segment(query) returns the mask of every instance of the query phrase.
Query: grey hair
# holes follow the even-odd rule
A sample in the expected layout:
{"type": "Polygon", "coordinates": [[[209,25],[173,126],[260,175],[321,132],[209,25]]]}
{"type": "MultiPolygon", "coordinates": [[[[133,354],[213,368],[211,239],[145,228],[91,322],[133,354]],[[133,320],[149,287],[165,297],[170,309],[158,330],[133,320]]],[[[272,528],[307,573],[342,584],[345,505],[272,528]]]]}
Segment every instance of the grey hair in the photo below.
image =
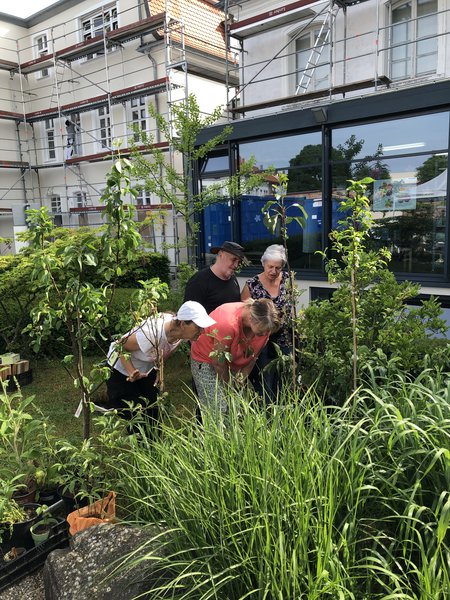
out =
{"type": "Polygon", "coordinates": [[[286,254],[285,250],[283,246],[279,244],[273,244],[266,248],[261,258],[261,262],[264,266],[264,262],[269,261],[281,261],[283,266],[285,265],[287,261],[286,254]]]}

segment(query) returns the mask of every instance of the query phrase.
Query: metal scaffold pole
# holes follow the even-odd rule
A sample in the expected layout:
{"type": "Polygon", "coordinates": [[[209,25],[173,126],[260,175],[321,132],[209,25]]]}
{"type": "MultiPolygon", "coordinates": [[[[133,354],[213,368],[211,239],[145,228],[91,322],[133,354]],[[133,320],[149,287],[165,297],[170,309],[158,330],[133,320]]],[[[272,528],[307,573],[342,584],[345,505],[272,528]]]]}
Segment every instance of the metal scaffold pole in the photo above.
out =
{"type": "MultiPolygon", "coordinates": [[[[168,118],[170,131],[172,136],[176,135],[173,109],[176,104],[184,104],[184,108],[187,113],[188,109],[188,79],[185,40],[184,22],[172,16],[171,0],[166,0],[165,23],[165,59],[167,94],[168,118]]],[[[178,216],[173,206],[173,227],[175,258],[175,264],[180,264],[180,252],[179,239],[178,216]]],[[[172,144],[169,145],[169,160],[171,168],[175,168],[175,152],[172,144]]],[[[186,169],[191,169],[191,165],[183,165],[184,174],[187,175],[186,169]]],[[[176,189],[172,189],[173,193],[176,193],[176,189]]],[[[191,259],[188,252],[188,261],[191,259]]]]}

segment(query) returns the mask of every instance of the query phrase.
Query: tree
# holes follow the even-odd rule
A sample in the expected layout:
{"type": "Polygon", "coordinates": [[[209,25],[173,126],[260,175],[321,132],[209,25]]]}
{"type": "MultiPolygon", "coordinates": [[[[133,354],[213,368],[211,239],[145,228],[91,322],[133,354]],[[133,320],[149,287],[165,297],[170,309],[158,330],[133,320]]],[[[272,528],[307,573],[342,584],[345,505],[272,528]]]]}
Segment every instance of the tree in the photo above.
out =
{"type": "MultiPolygon", "coordinates": [[[[361,382],[362,375],[373,371],[382,378],[400,368],[405,373],[417,374],[427,366],[427,342],[430,353],[434,349],[430,341],[434,333],[447,331],[445,323],[440,317],[441,310],[434,298],[424,302],[417,309],[407,305],[407,301],[419,293],[420,285],[406,281],[398,283],[388,267],[390,252],[384,248],[377,251],[370,250],[368,242],[373,220],[366,191],[372,180],[367,179],[360,181],[350,181],[347,198],[342,201],[340,208],[345,217],[339,221],[339,228],[333,231],[331,237],[335,257],[328,261],[328,252],[320,253],[326,262],[329,283],[339,284],[329,299],[311,303],[304,311],[297,331],[301,339],[301,351],[302,379],[307,386],[313,384],[319,393],[326,393],[335,403],[342,403],[361,382]]],[[[448,368],[448,350],[446,349],[438,361],[433,359],[438,366],[448,368]]]]}
{"type": "Polygon", "coordinates": [[[269,231],[274,235],[278,230],[281,237],[287,261],[286,265],[289,275],[289,285],[287,289],[289,298],[290,314],[286,315],[288,323],[291,329],[292,352],[291,354],[292,376],[293,388],[295,389],[297,380],[296,373],[296,345],[295,324],[297,319],[296,302],[295,274],[290,267],[288,249],[288,226],[295,221],[300,227],[304,228],[307,214],[304,208],[299,203],[294,203],[288,206],[285,203],[289,181],[286,174],[278,173],[278,183],[272,186],[275,194],[275,200],[269,200],[262,209],[264,217],[264,222],[269,231]],[[288,211],[295,211],[295,214],[288,214],[288,211]]]}
{"type": "Polygon", "coordinates": [[[237,198],[258,187],[264,180],[265,175],[255,171],[255,163],[253,159],[242,164],[238,173],[221,182],[197,191],[194,180],[193,165],[198,161],[206,158],[209,153],[226,141],[232,130],[232,126],[225,126],[221,132],[200,146],[195,146],[199,132],[217,122],[222,114],[222,108],[218,107],[208,116],[203,116],[195,96],[190,95],[185,103],[172,105],[172,121],[157,112],[153,106],[149,104],[149,113],[155,119],[158,130],[177,154],[182,157],[183,165],[181,172],[175,165],[171,164],[170,159],[164,151],[154,143],[156,137],[136,129],[135,133],[139,135],[140,141],[145,144],[149,159],[135,148],[133,155],[136,176],[144,189],[160,198],[161,202],[173,205],[175,212],[183,218],[186,228],[186,238],[175,240],[175,248],[187,247],[189,259],[195,259],[196,242],[199,231],[198,214],[211,204],[223,202],[225,198],[237,198]]]}
{"type": "Polygon", "coordinates": [[[445,156],[439,155],[433,155],[424,161],[424,162],[421,166],[417,168],[416,175],[418,184],[422,184],[435,178],[448,168],[448,158],[446,154],[445,156]]]}
{"type": "MultiPolygon", "coordinates": [[[[345,143],[331,149],[331,159],[333,163],[333,178],[335,187],[344,184],[351,179],[356,180],[371,176],[375,179],[385,179],[391,177],[386,164],[381,162],[380,158],[383,153],[381,143],[378,147],[374,156],[355,161],[362,150],[364,145],[364,139],[357,140],[355,135],[351,135],[345,143]]],[[[303,147],[299,154],[290,160],[288,174],[289,181],[288,192],[297,192],[322,190],[322,144],[310,144],[303,147]]]]}
{"type": "Polygon", "coordinates": [[[108,321],[108,309],[114,290],[116,278],[122,274],[122,265],[132,258],[140,243],[140,237],[134,217],[133,207],[124,205],[124,198],[130,194],[134,195],[138,192],[131,188],[132,163],[119,155],[107,177],[107,184],[102,199],[105,203],[107,221],[99,240],[96,231],[87,231],[81,242],[70,243],[54,248],[55,228],[46,208],[27,211],[29,230],[24,236],[30,245],[34,260],[31,278],[40,295],[39,301],[31,312],[32,322],[26,329],[34,339],[33,348],[38,350],[42,341],[64,330],[70,342],[71,352],[64,357],[63,362],[75,385],[79,390],[83,416],[83,435],[86,440],[90,435],[90,397],[96,386],[95,378],[87,376],[84,359],[86,348],[100,336],[108,321]],[[93,266],[104,282],[97,286],[91,284],[86,275],[93,266]],[[63,270],[69,274],[62,283],[59,279],[59,273],[63,270]]]}

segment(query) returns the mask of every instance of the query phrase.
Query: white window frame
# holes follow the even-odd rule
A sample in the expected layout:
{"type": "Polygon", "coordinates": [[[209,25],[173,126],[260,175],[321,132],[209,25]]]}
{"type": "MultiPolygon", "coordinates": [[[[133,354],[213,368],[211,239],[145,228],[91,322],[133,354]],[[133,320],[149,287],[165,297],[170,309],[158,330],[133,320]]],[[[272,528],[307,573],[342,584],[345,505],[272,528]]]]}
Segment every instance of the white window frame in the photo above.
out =
{"type": "MultiPolygon", "coordinates": [[[[292,93],[295,93],[298,85],[301,79],[302,75],[298,68],[298,55],[300,51],[296,49],[298,40],[309,36],[309,47],[305,51],[308,62],[316,37],[320,31],[322,23],[314,23],[314,26],[302,29],[297,29],[290,34],[292,40],[291,45],[291,53],[292,57],[290,62],[292,66],[293,77],[292,82],[292,93]]],[[[315,67],[307,91],[314,91],[323,89],[327,89],[330,85],[330,66],[331,50],[330,39],[326,43],[327,48],[323,48],[319,61],[315,67]],[[326,77],[317,78],[317,73],[318,69],[322,69],[326,67],[326,77]],[[325,55],[326,61],[322,60],[325,55]]],[[[302,96],[300,91],[299,96],[302,96]]]]}
{"type": "Polygon", "coordinates": [[[139,190],[138,194],[135,199],[135,203],[138,205],[152,205],[152,193],[144,189],[140,189],[142,190],[139,190]]]}
{"type": "Polygon", "coordinates": [[[47,118],[43,120],[44,133],[45,131],[44,140],[44,149],[47,161],[54,161],[57,159],[56,136],[54,120],[53,118],[47,118]]]}
{"type": "MultiPolygon", "coordinates": [[[[43,32],[38,35],[34,36],[33,40],[33,44],[34,54],[35,58],[39,58],[46,55],[50,53],[50,44],[47,32],[43,32]]],[[[36,73],[36,79],[40,79],[50,77],[51,72],[50,68],[46,67],[36,73]]]]}
{"type": "MultiPolygon", "coordinates": [[[[129,117],[131,126],[138,126],[139,130],[145,133],[149,133],[150,119],[148,108],[149,97],[145,96],[139,96],[131,99],[128,103],[129,117]]],[[[140,137],[133,129],[132,134],[132,138],[134,142],[140,142],[140,137]]]]}
{"type": "Polygon", "coordinates": [[[111,149],[112,144],[111,125],[111,118],[109,110],[109,107],[106,103],[106,105],[99,107],[96,112],[97,120],[97,124],[98,138],[97,140],[100,151],[107,150],[111,149]]]}
{"type": "Polygon", "coordinates": [[[73,203],[75,208],[82,208],[87,206],[87,193],[81,190],[78,190],[74,192],[73,197],[73,203]]]}
{"type": "Polygon", "coordinates": [[[418,4],[419,0],[400,0],[389,4],[389,23],[388,44],[390,49],[388,53],[388,69],[389,77],[394,81],[400,81],[410,79],[433,76],[438,73],[439,51],[439,39],[437,36],[440,30],[439,17],[439,0],[436,0],[436,12],[431,12],[425,16],[418,17],[418,4]],[[435,34],[429,34],[422,37],[418,36],[418,30],[421,20],[435,16],[435,34]],[[393,14],[395,10],[399,9],[407,4],[411,4],[411,14],[409,19],[393,23],[393,14]],[[435,56],[434,67],[418,73],[418,60],[426,55],[431,56],[435,56]],[[422,55],[418,52],[421,41],[426,43],[426,40],[435,41],[436,47],[435,51],[429,52],[422,55]],[[407,29],[406,38],[409,43],[396,43],[394,36],[396,26],[399,31],[401,26],[407,29]],[[394,63],[400,64],[406,63],[403,75],[396,75],[393,71],[393,67],[394,63]],[[396,48],[401,49],[403,46],[405,50],[405,54],[404,58],[395,59],[396,48]]]}
{"type": "MultiPolygon", "coordinates": [[[[118,11],[117,2],[113,2],[105,6],[101,6],[97,9],[90,12],[80,18],[80,22],[81,42],[99,36],[103,36],[105,32],[116,30],[119,26],[118,11]]],[[[104,51],[102,50],[87,55],[82,61],[92,60],[93,59],[104,55],[104,51]]],[[[112,51],[116,48],[113,47],[108,49],[108,52],[112,51]]]]}
{"type": "Polygon", "coordinates": [[[52,194],[50,197],[50,207],[51,213],[55,214],[56,213],[61,213],[62,211],[61,196],[57,194],[52,194]]]}

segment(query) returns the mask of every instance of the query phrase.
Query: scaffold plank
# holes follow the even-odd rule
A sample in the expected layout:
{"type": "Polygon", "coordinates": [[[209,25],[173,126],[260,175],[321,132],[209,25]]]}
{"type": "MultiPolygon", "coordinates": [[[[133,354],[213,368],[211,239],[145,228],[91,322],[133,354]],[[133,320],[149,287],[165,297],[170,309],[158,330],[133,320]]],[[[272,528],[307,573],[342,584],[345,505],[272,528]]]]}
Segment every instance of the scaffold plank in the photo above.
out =
{"type": "Polygon", "coordinates": [[[336,95],[369,88],[382,85],[388,87],[392,81],[387,76],[380,76],[377,80],[373,79],[361,80],[356,82],[315,91],[278,98],[262,102],[245,105],[228,109],[233,113],[243,113],[278,106],[311,100],[319,98],[324,98],[331,95],[336,95]]]}

